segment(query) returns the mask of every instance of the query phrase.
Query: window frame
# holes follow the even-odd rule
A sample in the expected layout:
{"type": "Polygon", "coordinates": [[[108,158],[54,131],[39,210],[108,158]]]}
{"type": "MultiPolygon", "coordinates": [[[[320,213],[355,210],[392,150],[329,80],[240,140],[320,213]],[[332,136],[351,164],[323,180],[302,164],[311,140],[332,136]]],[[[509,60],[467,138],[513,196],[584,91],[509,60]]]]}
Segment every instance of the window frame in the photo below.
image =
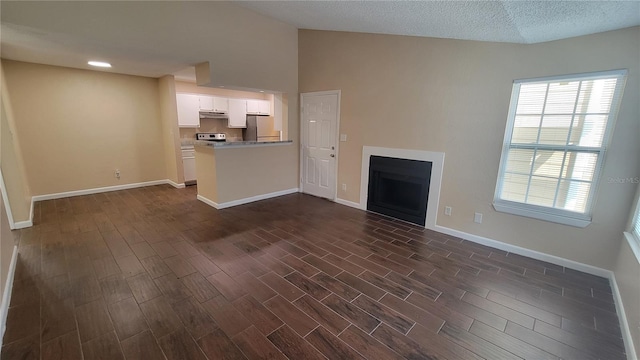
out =
{"type": "MultiPolygon", "coordinates": [[[[513,81],[510,103],[505,130],[493,202],[494,207],[496,211],[534,218],[547,221],[579,227],[587,227],[591,222],[593,208],[597,194],[605,159],[615,125],[628,73],[626,69],[616,70],[523,79],[513,81]],[[601,147],[574,146],[564,145],[565,151],[575,151],[579,153],[597,153],[598,155],[584,213],[561,209],[506,200],[500,198],[504,181],[506,165],[509,151],[514,148],[527,148],[527,145],[512,146],[512,138],[514,130],[517,106],[520,94],[521,85],[526,84],[578,81],[618,77],[609,112],[609,118],[604,132],[601,147]]],[[[542,148],[553,149],[557,145],[539,144],[532,144],[531,148],[538,149],[542,148]]]]}
{"type": "Polygon", "coordinates": [[[631,220],[631,227],[629,231],[635,238],[636,242],[640,245],[640,195],[639,195],[636,200],[636,205],[635,212],[631,220]]]}
{"type": "Polygon", "coordinates": [[[635,228],[636,224],[640,224],[640,190],[638,190],[638,195],[635,202],[635,210],[631,218],[629,231],[623,233],[626,240],[639,265],[640,263],[640,228],[637,233],[635,228]]]}

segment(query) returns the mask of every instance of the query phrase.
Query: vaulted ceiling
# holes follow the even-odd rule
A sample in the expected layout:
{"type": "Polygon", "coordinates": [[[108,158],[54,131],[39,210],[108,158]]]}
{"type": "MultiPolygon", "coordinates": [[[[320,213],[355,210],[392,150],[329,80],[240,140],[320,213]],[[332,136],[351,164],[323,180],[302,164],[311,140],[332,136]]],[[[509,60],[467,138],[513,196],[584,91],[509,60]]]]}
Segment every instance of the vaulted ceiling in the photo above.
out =
{"type": "Polygon", "coordinates": [[[233,34],[220,34],[213,26],[210,15],[222,6],[234,7],[266,16],[301,29],[332,30],[517,43],[532,43],[548,41],[640,25],[640,1],[248,1],[228,2],[223,5],[219,2],[135,2],[59,2],[1,1],[1,49],[3,58],[62,66],[85,68],[87,57],[98,55],[105,59],[117,60],[119,64],[117,72],[138,75],[156,77],[177,72],[186,66],[207,60],[199,43],[213,44],[217,41],[232,41],[233,34]]]}

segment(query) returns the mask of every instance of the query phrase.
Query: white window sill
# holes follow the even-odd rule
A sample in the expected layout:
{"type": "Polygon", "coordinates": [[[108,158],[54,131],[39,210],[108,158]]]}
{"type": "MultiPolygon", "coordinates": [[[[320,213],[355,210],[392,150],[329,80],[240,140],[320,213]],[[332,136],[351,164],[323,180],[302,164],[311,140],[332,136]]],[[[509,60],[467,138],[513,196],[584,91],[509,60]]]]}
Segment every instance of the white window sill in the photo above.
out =
{"type": "Polygon", "coordinates": [[[525,206],[510,205],[494,202],[493,205],[496,211],[533,218],[546,221],[583,228],[591,224],[591,219],[583,219],[545,212],[538,211],[523,207],[525,206]]]}
{"type": "Polygon", "coordinates": [[[636,259],[640,265],[640,239],[637,238],[632,234],[628,232],[624,232],[624,235],[636,258],[636,259]]]}

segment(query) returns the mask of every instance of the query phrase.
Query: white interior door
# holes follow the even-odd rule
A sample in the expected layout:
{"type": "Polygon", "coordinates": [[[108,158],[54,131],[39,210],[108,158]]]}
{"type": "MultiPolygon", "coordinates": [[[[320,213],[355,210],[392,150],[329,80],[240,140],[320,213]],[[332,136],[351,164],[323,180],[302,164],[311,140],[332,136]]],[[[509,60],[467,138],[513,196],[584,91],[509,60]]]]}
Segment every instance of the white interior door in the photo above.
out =
{"type": "Polygon", "coordinates": [[[301,94],[302,122],[302,152],[301,156],[302,182],[302,192],[333,200],[336,192],[336,137],[339,109],[339,91],[311,93],[301,94]]]}

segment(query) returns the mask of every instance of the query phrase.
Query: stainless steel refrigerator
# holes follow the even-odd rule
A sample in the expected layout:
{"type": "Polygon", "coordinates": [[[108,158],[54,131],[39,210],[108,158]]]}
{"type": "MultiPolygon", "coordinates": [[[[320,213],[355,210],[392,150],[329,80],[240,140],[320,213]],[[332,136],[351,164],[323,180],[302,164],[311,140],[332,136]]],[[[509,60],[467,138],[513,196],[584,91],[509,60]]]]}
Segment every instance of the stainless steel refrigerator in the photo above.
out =
{"type": "Polygon", "coordinates": [[[247,127],[242,129],[243,141],[280,141],[280,136],[279,131],[274,130],[274,119],[270,116],[263,116],[247,115],[247,127]]]}

